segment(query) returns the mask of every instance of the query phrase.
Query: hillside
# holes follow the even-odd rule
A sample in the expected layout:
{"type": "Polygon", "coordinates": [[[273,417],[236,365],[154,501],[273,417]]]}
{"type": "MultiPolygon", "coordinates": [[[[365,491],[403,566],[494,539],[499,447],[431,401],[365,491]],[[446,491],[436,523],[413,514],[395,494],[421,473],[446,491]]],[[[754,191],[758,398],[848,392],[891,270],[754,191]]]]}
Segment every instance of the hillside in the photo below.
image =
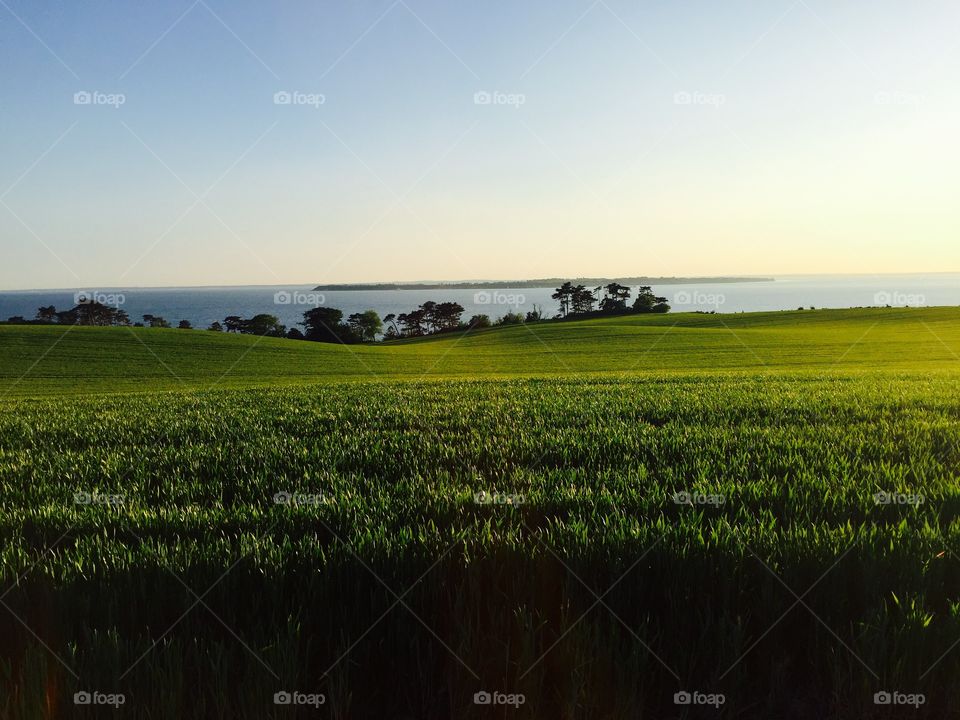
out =
{"type": "Polygon", "coordinates": [[[323,695],[330,717],[487,719],[493,715],[473,700],[483,687],[524,695],[527,704],[508,711],[511,718],[673,718],[678,688],[723,695],[741,718],[877,718],[874,694],[890,687],[924,695],[920,718],[959,717],[960,701],[950,687],[960,670],[960,495],[955,472],[960,463],[960,309],[944,308],[628,317],[506,328],[359,348],[196,331],[0,326],[0,583],[6,589],[0,614],[0,717],[20,720],[100,717],[76,710],[70,700],[88,689],[125,693],[124,717],[251,720],[306,716],[275,707],[278,689],[323,695]]]}
{"type": "Polygon", "coordinates": [[[960,309],[954,308],[801,311],[728,315],[682,314],[635,316],[498,328],[369,346],[341,346],[200,331],[42,326],[0,326],[0,393],[10,396],[289,384],[330,381],[440,377],[517,376],[748,370],[766,372],[842,370],[934,370],[958,367],[960,360],[960,309]]]}

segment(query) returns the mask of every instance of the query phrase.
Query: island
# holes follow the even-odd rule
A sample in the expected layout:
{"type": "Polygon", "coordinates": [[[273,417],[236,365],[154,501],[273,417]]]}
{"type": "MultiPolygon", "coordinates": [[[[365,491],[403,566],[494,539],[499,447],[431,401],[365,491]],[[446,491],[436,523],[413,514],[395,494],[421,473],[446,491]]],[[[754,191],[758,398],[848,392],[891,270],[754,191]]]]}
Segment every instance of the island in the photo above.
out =
{"type": "Polygon", "coordinates": [[[468,289],[517,288],[553,288],[567,281],[591,287],[603,286],[613,283],[628,285],[716,284],[723,283],[773,282],[775,278],[763,277],[653,277],[636,276],[613,278],[547,278],[527,280],[481,281],[457,281],[445,282],[427,281],[338,284],[322,284],[313,288],[314,291],[362,291],[468,289]]]}

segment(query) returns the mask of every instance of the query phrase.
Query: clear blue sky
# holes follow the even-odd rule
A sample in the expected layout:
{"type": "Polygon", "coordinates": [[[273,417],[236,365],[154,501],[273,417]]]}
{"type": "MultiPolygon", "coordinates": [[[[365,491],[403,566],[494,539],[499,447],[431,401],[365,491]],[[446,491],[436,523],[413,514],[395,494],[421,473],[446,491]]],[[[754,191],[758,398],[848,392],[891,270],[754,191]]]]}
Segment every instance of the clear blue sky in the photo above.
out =
{"type": "Polygon", "coordinates": [[[0,289],[648,274],[661,275],[960,270],[956,190],[960,5],[955,2],[799,0],[672,2],[537,0],[486,3],[373,0],[277,3],[213,0],[47,2],[0,0],[0,246],[0,289]],[[90,93],[91,103],[77,104],[75,93],[90,93]],[[274,102],[285,91],[292,103],[274,102]]]}

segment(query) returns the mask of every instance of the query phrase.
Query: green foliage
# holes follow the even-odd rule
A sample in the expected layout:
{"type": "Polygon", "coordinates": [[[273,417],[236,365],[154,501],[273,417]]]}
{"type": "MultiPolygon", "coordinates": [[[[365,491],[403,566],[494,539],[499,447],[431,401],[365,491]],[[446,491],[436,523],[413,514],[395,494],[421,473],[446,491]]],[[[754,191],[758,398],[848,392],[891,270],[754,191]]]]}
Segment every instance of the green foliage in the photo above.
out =
{"type": "Polygon", "coordinates": [[[304,336],[306,340],[325,343],[342,344],[350,342],[355,342],[358,338],[350,326],[342,322],[343,313],[340,309],[329,307],[315,307],[303,313],[304,320],[302,324],[305,328],[304,336]]]}
{"type": "Polygon", "coordinates": [[[367,311],[350,315],[348,319],[348,323],[355,335],[365,341],[372,342],[382,330],[383,324],[377,312],[373,310],[367,310],[367,311]]]}
{"type": "Polygon", "coordinates": [[[468,327],[472,329],[481,329],[490,328],[492,325],[489,315],[485,314],[477,314],[472,316],[468,322],[468,327]]]}
{"type": "MultiPolygon", "coordinates": [[[[165,329],[171,327],[170,323],[163,317],[150,314],[146,314],[142,316],[144,324],[152,328],[158,328],[165,329]]],[[[61,319],[61,324],[70,324],[69,322],[65,322],[61,319]]]]}
{"type": "Polygon", "coordinates": [[[525,321],[525,315],[519,312],[508,312],[498,318],[495,324],[499,326],[518,325],[522,325],[525,321]]]}

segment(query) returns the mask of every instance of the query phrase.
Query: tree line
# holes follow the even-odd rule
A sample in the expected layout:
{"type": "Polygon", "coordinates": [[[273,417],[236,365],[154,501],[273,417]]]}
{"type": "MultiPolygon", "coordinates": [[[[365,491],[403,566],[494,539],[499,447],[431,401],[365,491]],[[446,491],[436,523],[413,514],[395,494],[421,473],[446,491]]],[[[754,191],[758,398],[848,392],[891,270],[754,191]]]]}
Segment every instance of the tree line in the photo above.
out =
{"type": "Polygon", "coordinates": [[[570,282],[565,282],[550,296],[560,304],[560,318],[566,318],[571,316],[612,315],[634,313],[668,313],[670,308],[665,297],[656,296],[650,286],[640,286],[632,304],[629,303],[631,292],[630,288],[615,282],[590,289],[581,284],[575,286],[570,282]]]}
{"type": "MultiPolygon", "coordinates": [[[[509,312],[493,321],[487,314],[475,314],[467,321],[463,320],[464,307],[456,302],[425,302],[410,312],[386,315],[382,320],[374,309],[352,314],[344,320],[342,310],[330,307],[315,307],[303,313],[302,330],[296,327],[288,329],[275,315],[260,313],[248,319],[234,314],[210,324],[206,330],[213,331],[321,342],[349,344],[418,337],[458,331],[554,320],[635,313],[664,313],[670,310],[665,297],[655,296],[650,286],[639,286],[635,299],[630,303],[631,289],[615,282],[591,289],[564,281],[551,296],[559,302],[559,313],[549,320],[537,305],[525,313],[509,312]]],[[[171,328],[172,324],[160,315],[144,314],[141,321],[132,322],[124,310],[97,302],[83,302],[68,310],[58,311],[53,305],[40,307],[32,321],[17,315],[8,319],[7,324],[45,324],[171,328]]],[[[179,320],[178,329],[194,329],[189,320],[179,320]]]]}
{"type": "MultiPolygon", "coordinates": [[[[331,342],[352,343],[374,341],[382,330],[382,321],[374,309],[352,314],[343,322],[343,312],[335,308],[319,307],[304,312],[304,320],[300,323],[305,329],[288,328],[274,315],[261,313],[247,319],[237,315],[227,316],[222,322],[214,321],[206,328],[210,331],[331,342]]],[[[144,314],[141,321],[132,322],[127,312],[119,308],[98,302],[83,302],[68,310],[58,311],[53,305],[40,307],[32,320],[17,315],[7,319],[6,324],[20,324],[39,325],[52,324],[109,327],[133,327],[172,328],[172,323],[160,315],[144,314]]],[[[192,330],[194,325],[186,319],[178,321],[177,328],[192,330]]]]}

